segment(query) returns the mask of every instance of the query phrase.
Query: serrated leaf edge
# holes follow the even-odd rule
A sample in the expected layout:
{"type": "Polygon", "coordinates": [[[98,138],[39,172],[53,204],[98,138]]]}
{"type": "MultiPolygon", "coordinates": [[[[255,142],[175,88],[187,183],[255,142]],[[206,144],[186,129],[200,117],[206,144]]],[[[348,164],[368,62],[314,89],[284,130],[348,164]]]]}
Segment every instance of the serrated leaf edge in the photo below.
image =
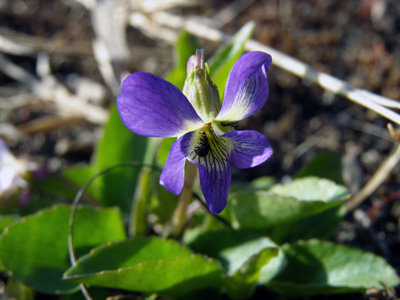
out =
{"type": "Polygon", "coordinates": [[[205,259],[207,262],[211,263],[215,262],[222,271],[220,263],[216,260],[207,256],[200,254],[191,253],[191,254],[180,255],[174,258],[160,259],[156,261],[147,261],[139,263],[139,264],[123,268],[120,268],[112,270],[103,270],[99,272],[90,273],[84,274],[80,274],[71,276],[65,275],[68,273],[68,269],[65,274],[64,272],[63,280],[72,281],[75,279],[92,277],[105,274],[119,273],[137,268],[141,268],[146,265],[152,265],[161,264],[165,262],[172,261],[177,261],[181,259],[189,257],[191,259],[195,259],[198,257],[205,259]]]}

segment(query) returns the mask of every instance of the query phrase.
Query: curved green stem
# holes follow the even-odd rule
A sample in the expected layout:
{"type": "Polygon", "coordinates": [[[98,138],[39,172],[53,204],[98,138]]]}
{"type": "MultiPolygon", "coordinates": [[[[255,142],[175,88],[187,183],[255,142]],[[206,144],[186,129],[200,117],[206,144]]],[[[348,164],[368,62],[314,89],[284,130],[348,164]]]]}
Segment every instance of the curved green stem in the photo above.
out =
{"type": "MultiPolygon", "coordinates": [[[[146,167],[155,169],[159,169],[158,168],[146,163],[131,161],[133,162],[124,162],[111,166],[100,171],[93,175],[90,179],[77,193],[73,201],[71,212],[69,220],[68,231],[69,229],[68,238],[68,248],[71,265],[73,266],[77,265],[75,252],[74,247],[73,232],[75,217],[77,210],[79,202],[88,188],[95,179],[104,174],[116,168],[124,167],[128,166],[135,167],[146,167]]],[[[92,300],[92,299],[84,284],[80,284],[79,287],[86,300],[92,300]]]]}

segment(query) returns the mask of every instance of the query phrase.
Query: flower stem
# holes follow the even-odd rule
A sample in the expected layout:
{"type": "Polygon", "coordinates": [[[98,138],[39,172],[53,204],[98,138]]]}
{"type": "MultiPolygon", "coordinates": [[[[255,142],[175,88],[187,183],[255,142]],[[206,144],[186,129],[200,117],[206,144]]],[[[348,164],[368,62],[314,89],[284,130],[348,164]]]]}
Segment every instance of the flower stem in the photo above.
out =
{"type": "Polygon", "coordinates": [[[192,199],[193,195],[192,189],[194,181],[197,172],[197,166],[191,163],[187,163],[185,179],[184,186],[180,195],[178,204],[174,212],[172,219],[171,230],[170,235],[175,238],[181,236],[184,226],[186,222],[186,213],[187,207],[190,203],[192,199]]]}

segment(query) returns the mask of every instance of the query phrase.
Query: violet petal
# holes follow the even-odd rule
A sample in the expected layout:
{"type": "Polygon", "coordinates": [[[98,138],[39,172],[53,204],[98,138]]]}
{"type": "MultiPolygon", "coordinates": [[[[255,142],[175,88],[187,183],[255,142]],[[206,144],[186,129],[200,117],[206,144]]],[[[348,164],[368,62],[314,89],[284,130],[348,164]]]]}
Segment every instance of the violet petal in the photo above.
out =
{"type": "Polygon", "coordinates": [[[262,134],[256,131],[250,130],[246,130],[242,131],[231,131],[221,136],[230,139],[232,143],[230,160],[231,158],[231,164],[237,168],[243,169],[248,168],[254,167],[264,162],[271,156],[273,152],[266,137],[262,134]]]}
{"type": "Polygon", "coordinates": [[[214,214],[219,214],[225,207],[227,203],[228,194],[228,190],[231,182],[231,168],[229,163],[219,165],[210,167],[205,167],[201,164],[197,164],[198,166],[200,182],[201,188],[205,199],[208,205],[210,212],[214,214]]]}
{"type": "Polygon", "coordinates": [[[121,88],[122,91],[117,100],[117,104],[120,115],[123,122],[130,130],[140,135],[154,137],[174,137],[182,135],[187,132],[195,130],[201,127],[203,123],[187,99],[179,89],[170,83],[159,77],[149,73],[140,72],[129,75],[124,81],[121,88]]]}
{"type": "Polygon", "coordinates": [[[172,193],[176,194],[180,193],[184,185],[185,167],[186,158],[189,153],[190,149],[190,144],[193,133],[188,133],[181,137],[172,144],[168,157],[161,174],[160,179],[160,184],[164,186],[168,190],[172,193]]]}
{"type": "Polygon", "coordinates": [[[194,150],[189,153],[188,160],[191,162],[197,164],[199,172],[200,183],[202,191],[210,211],[214,214],[220,213],[225,207],[227,203],[228,191],[231,180],[231,170],[229,154],[228,150],[227,139],[217,137],[212,128],[208,128],[206,133],[202,130],[197,131],[193,136],[191,144],[194,150]]]}
{"type": "Polygon", "coordinates": [[[262,108],[268,98],[269,90],[267,75],[266,73],[271,65],[272,60],[270,55],[263,52],[254,52],[249,52],[242,55],[233,67],[229,75],[226,86],[221,110],[215,120],[224,121],[239,121],[253,114],[262,108]]]}

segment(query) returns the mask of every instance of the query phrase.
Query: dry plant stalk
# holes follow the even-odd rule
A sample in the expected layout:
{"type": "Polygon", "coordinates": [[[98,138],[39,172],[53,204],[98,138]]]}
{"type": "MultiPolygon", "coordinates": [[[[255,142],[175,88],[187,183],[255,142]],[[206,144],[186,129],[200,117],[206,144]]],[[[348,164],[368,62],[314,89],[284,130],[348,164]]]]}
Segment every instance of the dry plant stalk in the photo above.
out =
{"type": "MultiPolygon", "coordinates": [[[[374,111],[392,121],[400,125],[400,115],[386,107],[400,108],[399,102],[372,93],[352,86],[345,82],[330,75],[316,70],[304,63],[277,50],[267,46],[254,40],[249,40],[245,46],[246,50],[251,51],[261,51],[269,53],[273,58],[274,65],[297,76],[305,79],[312,83],[316,83],[325,89],[342,96],[362,106],[374,111]]],[[[148,17],[141,13],[137,12],[131,14],[130,19],[130,24],[141,29],[145,27],[149,30],[148,26],[155,22],[157,26],[164,26],[180,30],[184,29],[193,35],[216,42],[226,42],[231,41],[232,37],[213,27],[199,22],[190,18],[186,18],[165,12],[157,12],[149,15],[148,17]]],[[[157,30],[153,32],[157,35],[157,30]]],[[[171,43],[176,42],[171,40],[171,43]]]]}
{"type": "Polygon", "coordinates": [[[90,122],[97,124],[104,124],[108,118],[108,111],[98,106],[83,102],[77,96],[70,93],[50,72],[46,63],[46,59],[38,59],[38,71],[42,76],[41,80],[22,68],[13,63],[0,54],[0,69],[11,78],[12,78],[28,86],[33,93],[34,94],[43,101],[48,101],[54,103],[59,109],[61,115],[65,115],[84,118],[90,122]]]}
{"type": "Polygon", "coordinates": [[[393,125],[390,123],[388,123],[387,126],[387,128],[391,136],[395,141],[400,143],[400,128],[396,129],[394,129],[393,125]]]}
{"type": "Polygon", "coordinates": [[[371,178],[363,188],[348,202],[346,206],[349,211],[354,209],[357,207],[378,188],[387,177],[393,169],[398,163],[400,159],[400,145],[396,145],[394,149],[390,155],[385,159],[371,178]]]}
{"type": "Polygon", "coordinates": [[[28,135],[40,132],[44,132],[52,130],[59,127],[66,126],[77,123],[85,119],[81,118],[83,117],[71,116],[66,117],[55,115],[44,116],[27,122],[16,127],[23,133],[28,135]]]}

